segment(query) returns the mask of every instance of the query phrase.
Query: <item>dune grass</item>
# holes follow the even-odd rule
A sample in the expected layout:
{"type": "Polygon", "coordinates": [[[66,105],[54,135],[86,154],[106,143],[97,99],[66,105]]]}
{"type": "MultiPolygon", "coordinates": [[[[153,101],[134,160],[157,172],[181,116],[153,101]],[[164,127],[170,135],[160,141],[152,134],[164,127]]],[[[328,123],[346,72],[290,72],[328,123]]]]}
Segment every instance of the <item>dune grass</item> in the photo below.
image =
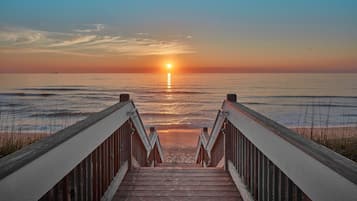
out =
{"type": "Polygon", "coordinates": [[[357,120],[352,118],[352,116],[343,113],[341,119],[341,125],[349,125],[347,126],[335,127],[330,125],[331,114],[334,112],[331,108],[332,101],[330,100],[327,106],[327,113],[323,113],[321,108],[327,105],[322,106],[321,101],[315,99],[310,106],[307,106],[302,114],[300,114],[298,125],[302,122],[305,126],[301,127],[293,128],[296,132],[307,138],[327,147],[340,154],[356,162],[357,162],[357,120]],[[355,124],[351,124],[351,122],[356,122],[355,124]]]}
{"type": "Polygon", "coordinates": [[[44,137],[48,136],[48,134],[38,134],[18,133],[1,133],[0,136],[0,158],[16,151],[24,147],[25,146],[30,144],[44,137]]]}
{"type": "Polygon", "coordinates": [[[353,127],[330,127],[328,128],[293,128],[296,132],[307,138],[312,140],[331,149],[336,152],[356,162],[357,162],[357,128],[353,127]]]}

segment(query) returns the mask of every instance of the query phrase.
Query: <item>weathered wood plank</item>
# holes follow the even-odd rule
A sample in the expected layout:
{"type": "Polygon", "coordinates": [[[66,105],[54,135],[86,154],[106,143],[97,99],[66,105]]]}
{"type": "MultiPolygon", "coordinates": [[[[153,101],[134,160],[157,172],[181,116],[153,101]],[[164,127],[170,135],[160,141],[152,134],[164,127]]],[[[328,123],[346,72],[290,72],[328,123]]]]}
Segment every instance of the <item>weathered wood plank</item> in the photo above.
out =
{"type": "Polygon", "coordinates": [[[143,177],[137,176],[127,176],[125,180],[128,181],[159,181],[163,182],[170,181],[208,181],[214,181],[218,182],[222,181],[226,182],[227,181],[231,181],[231,179],[229,176],[219,177],[209,177],[211,176],[203,177],[197,177],[183,176],[179,177],[169,176],[158,176],[160,177],[148,176],[143,177]]]}
{"type": "Polygon", "coordinates": [[[132,190],[134,191],[119,191],[115,196],[115,197],[126,196],[134,196],[138,197],[145,196],[165,196],[169,197],[173,196],[180,197],[188,197],[192,196],[197,197],[212,197],[212,196],[216,197],[220,196],[222,200],[223,197],[240,197],[240,195],[236,190],[235,192],[229,191],[210,191],[190,190],[186,190],[166,191],[159,191],[161,190],[155,191],[138,191],[132,190]]]}
{"type": "Polygon", "coordinates": [[[163,185],[155,185],[150,186],[138,185],[124,185],[120,186],[119,191],[123,191],[134,190],[138,191],[143,190],[152,190],[150,191],[165,190],[169,191],[178,190],[194,190],[209,191],[213,190],[218,191],[237,191],[236,187],[232,185],[210,185],[212,186],[206,185],[167,185],[163,184],[163,185]]]}
{"type": "MultiPolygon", "coordinates": [[[[231,181],[192,181],[168,181],[164,183],[167,185],[207,185],[233,185],[233,182],[231,181]]],[[[123,185],[160,185],[164,182],[160,181],[128,181],[124,180],[122,184],[123,185]]]]}
{"type": "Polygon", "coordinates": [[[222,172],[224,171],[223,168],[213,168],[209,167],[205,168],[199,167],[196,168],[192,167],[178,167],[180,168],[174,167],[142,167],[135,169],[135,168],[130,172],[163,172],[187,172],[185,171],[192,172],[222,172]]]}
{"type": "Polygon", "coordinates": [[[190,201],[213,201],[222,200],[224,199],[224,201],[242,201],[242,199],[237,197],[227,197],[223,198],[219,196],[215,197],[177,197],[173,196],[169,197],[162,197],[156,196],[152,197],[146,196],[148,197],[134,197],[136,196],[127,197],[123,196],[125,197],[116,197],[112,200],[115,201],[168,201],[166,200],[175,201],[183,201],[181,200],[190,201]]]}
{"type": "Polygon", "coordinates": [[[152,173],[148,172],[134,173],[130,172],[132,173],[128,173],[128,176],[147,177],[155,177],[160,176],[164,177],[166,176],[179,177],[183,176],[198,177],[208,177],[206,176],[215,177],[223,177],[228,175],[226,173],[218,172],[209,173],[201,172],[196,172],[190,173],[192,172],[184,173],[186,172],[181,172],[175,173],[177,172],[170,173],[164,172],[162,173],[158,172],[152,173]]]}
{"type": "Polygon", "coordinates": [[[163,167],[155,168],[141,168],[132,170],[128,173],[118,189],[114,197],[113,201],[122,200],[170,200],[203,200],[207,201],[212,200],[241,200],[240,194],[228,173],[221,168],[183,168],[163,167]]]}

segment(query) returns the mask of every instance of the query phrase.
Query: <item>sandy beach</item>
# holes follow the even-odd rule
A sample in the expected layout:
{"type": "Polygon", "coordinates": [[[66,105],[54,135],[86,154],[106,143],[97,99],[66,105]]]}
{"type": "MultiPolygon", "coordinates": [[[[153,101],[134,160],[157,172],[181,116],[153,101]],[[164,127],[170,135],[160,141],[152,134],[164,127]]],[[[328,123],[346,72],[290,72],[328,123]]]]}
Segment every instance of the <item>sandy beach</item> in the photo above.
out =
{"type": "Polygon", "coordinates": [[[159,135],[161,144],[163,148],[165,162],[172,163],[195,163],[194,158],[196,150],[197,143],[198,137],[201,133],[201,129],[172,129],[168,130],[158,130],[159,135]]]}

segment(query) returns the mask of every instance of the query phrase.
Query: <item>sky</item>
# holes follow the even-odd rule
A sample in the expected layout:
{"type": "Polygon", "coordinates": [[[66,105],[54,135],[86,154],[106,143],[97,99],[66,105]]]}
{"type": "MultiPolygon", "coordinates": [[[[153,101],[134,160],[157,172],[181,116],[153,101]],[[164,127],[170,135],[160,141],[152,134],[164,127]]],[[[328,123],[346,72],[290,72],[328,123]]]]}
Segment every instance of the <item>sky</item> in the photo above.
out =
{"type": "Polygon", "coordinates": [[[93,0],[63,0],[59,1],[37,0],[30,1],[16,0],[0,0],[0,72],[156,72],[162,70],[166,63],[172,63],[175,70],[185,72],[357,72],[357,1],[353,0],[279,0],[261,1],[222,0],[218,1],[204,0],[154,0],[146,1],[132,0],[128,1],[116,0],[97,1],[93,0]]]}

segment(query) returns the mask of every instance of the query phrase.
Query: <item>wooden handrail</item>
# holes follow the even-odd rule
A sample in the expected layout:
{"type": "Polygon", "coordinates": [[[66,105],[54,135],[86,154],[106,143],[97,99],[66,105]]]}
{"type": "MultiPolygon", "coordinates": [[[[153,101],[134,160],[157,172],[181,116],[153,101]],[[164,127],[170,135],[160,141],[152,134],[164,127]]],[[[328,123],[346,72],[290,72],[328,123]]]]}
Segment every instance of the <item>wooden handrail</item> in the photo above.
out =
{"type": "Polygon", "coordinates": [[[150,128],[150,133],[149,137],[151,145],[152,146],[148,158],[149,165],[154,166],[158,165],[156,164],[158,163],[162,163],[163,161],[164,155],[163,157],[163,152],[159,137],[155,128],[153,127],[150,128]]]}
{"type": "Polygon", "coordinates": [[[206,146],[208,142],[209,138],[208,130],[205,126],[205,128],[203,128],[201,133],[199,136],[196,148],[195,160],[197,164],[201,164],[201,165],[206,167],[210,162],[210,159],[207,153],[208,153],[206,146]]]}
{"type": "Polygon", "coordinates": [[[204,136],[200,135],[198,141],[198,146],[197,144],[195,159],[196,163],[202,163],[200,164],[206,163],[206,165],[211,166],[215,166],[219,164],[223,157],[223,151],[224,149],[222,141],[222,130],[226,117],[227,113],[223,110],[219,110],[216,116],[216,118],[210,134],[209,136],[207,135],[204,136]],[[212,157],[212,152],[216,153],[212,157]]]}
{"type": "Polygon", "coordinates": [[[299,200],[355,200],[357,193],[357,167],[356,163],[327,148],[301,136],[289,129],[238,103],[230,100],[223,101],[221,111],[224,115],[218,114],[217,118],[223,121],[219,128],[213,127],[211,137],[205,149],[211,160],[210,166],[215,166],[217,162],[212,162],[214,158],[223,158],[225,162],[225,169],[230,172],[241,193],[244,200],[290,200],[294,199],[299,200]],[[223,156],[215,150],[216,146],[224,152],[223,156]],[[224,143],[221,143],[222,138],[224,143]]]}
{"type": "Polygon", "coordinates": [[[127,94],[121,94],[120,98],[121,102],[114,105],[52,135],[0,159],[0,200],[70,200],[111,200],[116,190],[126,173],[131,167],[134,160],[139,161],[142,166],[149,165],[149,156],[156,150],[160,152],[153,160],[157,163],[163,160],[161,147],[157,135],[155,139],[155,145],[151,144],[143,125],[136,107],[127,94]]]}

